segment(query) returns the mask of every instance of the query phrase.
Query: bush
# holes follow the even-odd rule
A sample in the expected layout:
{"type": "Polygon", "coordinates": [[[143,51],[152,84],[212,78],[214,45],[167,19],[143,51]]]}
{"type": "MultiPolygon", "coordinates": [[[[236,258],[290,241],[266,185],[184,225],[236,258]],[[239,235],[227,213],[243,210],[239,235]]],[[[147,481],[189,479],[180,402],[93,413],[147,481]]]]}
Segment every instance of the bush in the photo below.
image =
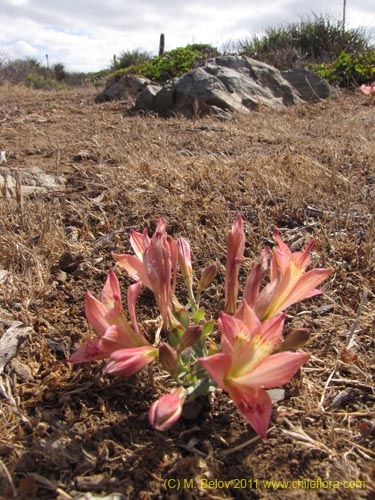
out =
{"type": "Polygon", "coordinates": [[[335,60],[342,51],[357,53],[367,51],[369,44],[369,37],[362,28],[342,30],[342,20],[332,20],[322,15],[313,15],[313,17],[281,27],[267,29],[266,34],[262,37],[255,36],[251,39],[240,43],[241,50],[243,54],[271,64],[281,69],[285,69],[309,63],[320,63],[325,62],[329,63],[335,60]]]}
{"type": "Polygon", "coordinates": [[[328,81],[341,87],[352,88],[372,82],[375,78],[375,48],[356,55],[343,51],[339,55],[337,59],[331,64],[310,65],[310,69],[314,71],[320,76],[328,81]]]}
{"type": "Polygon", "coordinates": [[[56,81],[56,80],[50,77],[42,75],[28,74],[25,82],[27,86],[35,89],[39,89],[52,90],[52,89],[59,90],[66,88],[66,86],[64,83],[56,81]]]}
{"type": "Polygon", "coordinates": [[[141,75],[155,81],[164,82],[173,78],[180,77],[194,67],[204,62],[208,57],[212,57],[219,54],[217,49],[207,44],[192,44],[183,48],[179,48],[166,52],[161,56],[157,56],[141,64],[135,64],[119,70],[110,76],[114,76],[132,73],[141,75]]]}
{"type": "Polygon", "coordinates": [[[122,52],[119,56],[113,55],[113,63],[110,69],[113,71],[124,68],[127,68],[131,66],[141,65],[150,61],[152,57],[148,52],[137,49],[136,50],[122,52]]]}
{"type": "Polygon", "coordinates": [[[40,74],[44,71],[46,71],[37,60],[32,58],[29,58],[24,60],[18,59],[11,61],[5,59],[1,64],[0,71],[0,79],[1,83],[7,82],[17,84],[24,83],[28,75],[35,75],[40,74]]]}
{"type": "Polygon", "coordinates": [[[55,78],[57,81],[61,81],[66,77],[66,73],[64,65],[62,63],[58,63],[54,65],[52,69],[53,69],[54,74],[55,78]]]}

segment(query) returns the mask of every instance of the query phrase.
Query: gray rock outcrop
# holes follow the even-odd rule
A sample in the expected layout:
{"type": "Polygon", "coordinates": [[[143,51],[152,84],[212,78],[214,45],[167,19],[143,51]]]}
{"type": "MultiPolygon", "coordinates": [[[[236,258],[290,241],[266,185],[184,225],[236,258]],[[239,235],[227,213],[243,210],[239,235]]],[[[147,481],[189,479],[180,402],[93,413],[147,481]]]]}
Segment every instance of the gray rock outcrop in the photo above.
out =
{"type": "Polygon", "coordinates": [[[301,98],[305,101],[317,101],[322,99],[333,98],[337,97],[337,91],[325,80],[314,73],[306,69],[294,69],[282,72],[281,73],[282,77],[290,83],[297,91],[301,98]]]}
{"type": "Polygon", "coordinates": [[[52,192],[61,191],[65,190],[65,180],[63,177],[43,172],[40,168],[36,167],[14,169],[10,168],[0,167],[0,191],[4,197],[16,197],[17,183],[19,183],[20,193],[23,196],[27,196],[52,192]]]}
{"type": "Polygon", "coordinates": [[[121,75],[116,75],[108,80],[104,89],[101,93],[96,96],[95,101],[97,104],[116,99],[124,99],[130,97],[134,97],[145,87],[151,83],[150,80],[142,76],[130,74],[125,74],[121,75]]]}
{"type": "Polygon", "coordinates": [[[242,56],[222,56],[207,60],[204,65],[194,69],[179,78],[175,79],[163,86],[148,86],[138,94],[135,106],[136,110],[152,111],[162,115],[181,113],[190,116],[211,113],[213,108],[216,113],[218,108],[227,112],[234,112],[247,113],[251,110],[265,108],[278,109],[299,103],[301,100],[296,90],[281,74],[276,68],[261,62],[242,56]]]}

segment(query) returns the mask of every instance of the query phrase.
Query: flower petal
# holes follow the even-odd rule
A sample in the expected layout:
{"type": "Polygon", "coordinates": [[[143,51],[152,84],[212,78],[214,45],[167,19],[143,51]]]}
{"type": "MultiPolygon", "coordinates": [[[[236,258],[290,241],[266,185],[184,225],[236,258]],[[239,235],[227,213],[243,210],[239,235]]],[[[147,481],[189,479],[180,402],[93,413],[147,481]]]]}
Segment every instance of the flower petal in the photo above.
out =
{"type": "Polygon", "coordinates": [[[99,360],[107,358],[107,354],[100,349],[100,339],[93,339],[88,341],[75,351],[71,357],[67,361],[71,363],[79,363],[83,362],[99,360]]]}
{"type": "Polygon", "coordinates": [[[198,359],[198,363],[206,370],[220,387],[227,390],[225,379],[231,368],[231,357],[227,354],[223,353],[219,353],[213,355],[198,359]]]}
{"type": "Polygon", "coordinates": [[[149,246],[150,240],[149,236],[147,235],[147,231],[145,228],[143,233],[138,232],[131,228],[130,233],[130,243],[137,257],[141,260],[142,260],[143,254],[146,248],[149,246]]]}
{"type": "Polygon", "coordinates": [[[85,298],[85,311],[86,317],[89,322],[94,329],[99,335],[103,335],[107,329],[110,325],[105,317],[107,310],[105,306],[99,301],[89,292],[87,290],[85,298]]]}
{"type": "Polygon", "coordinates": [[[109,374],[121,376],[129,376],[137,372],[148,364],[152,363],[157,355],[157,349],[150,346],[143,346],[141,347],[116,350],[109,355],[111,360],[105,367],[104,371],[109,374]]]}
{"type": "Polygon", "coordinates": [[[268,428],[272,410],[272,402],[268,394],[263,389],[255,389],[252,387],[243,386],[236,384],[229,390],[229,394],[241,414],[249,423],[258,434],[264,438],[267,438],[266,433],[268,428]]]}
{"type": "Polygon", "coordinates": [[[141,281],[141,283],[152,291],[153,289],[152,285],[147,274],[144,263],[140,260],[137,256],[128,254],[118,254],[112,253],[113,258],[117,261],[118,264],[126,270],[131,278],[137,281],[141,281]]]}
{"type": "Polygon", "coordinates": [[[245,247],[245,237],[243,225],[243,220],[240,214],[238,213],[232,227],[231,231],[228,235],[227,242],[226,276],[225,277],[225,312],[234,313],[236,308],[236,302],[238,294],[238,276],[240,265],[243,260],[243,255],[245,247]]]}
{"type": "Polygon", "coordinates": [[[306,353],[282,352],[266,357],[255,369],[248,373],[235,378],[236,384],[250,386],[254,388],[271,388],[283,385],[289,382],[292,377],[302,365],[308,361],[310,354],[306,353]]]}
{"type": "Polygon", "coordinates": [[[106,309],[112,309],[115,305],[115,300],[117,299],[121,302],[121,292],[119,282],[115,273],[112,268],[110,268],[108,274],[104,287],[101,294],[101,302],[106,309]]]}
{"type": "Polygon", "coordinates": [[[245,286],[244,295],[244,300],[250,305],[248,306],[254,307],[255,302],[258,295],[262,279],[263,279],[267,271],[268,265],[268,260],[269,248],[265,247],[262,252],[261,256],[259,260],[256,264],[253,264],[252,268],[247,278],[245,286]]]}

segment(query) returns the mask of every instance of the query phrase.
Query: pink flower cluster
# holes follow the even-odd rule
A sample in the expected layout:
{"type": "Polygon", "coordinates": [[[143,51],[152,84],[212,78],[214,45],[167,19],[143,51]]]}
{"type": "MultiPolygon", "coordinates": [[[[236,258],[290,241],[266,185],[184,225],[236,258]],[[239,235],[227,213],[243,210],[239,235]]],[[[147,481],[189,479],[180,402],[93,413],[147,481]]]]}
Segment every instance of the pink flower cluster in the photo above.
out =
{"type": "Polygon", "coordinates": [[[362,84],[359,88],[360,92],[361,92],[366,95],[373,96],[375,96],[375,81],[370,84],[362,84]]]}
{"type": "MultiPolygon", "coordinates": [[[[114,258],[135,282],[127,291],[128,320],[123,310],[119,281],[111,268],[99,301],[87,291],[85,306],[86,317],[97,335],[78,349],[67,361],[74,363],[106,359],[105,373],[127,377],[158,360],[163,369],[170,374],[177,387],[153,403],[149,413],[149,421],[157,430],[165,431],[180,418],[184,402],[219,387],[227,392],[242,415],[258,434],[265,438],[272,410],[272,402],[266,390],[288,383],[297,370],[309,359],[309,353],[284,351],[280,350],[286,308],[297,302],[321,293],[316,287],[330,275],[330,270],[320,269],[306,270],[310,263],[309,253],[315,242],[310,242],[303,252],[292,252],[275,229],[276,246],[271,250],[265,247],[258,262],[254,263],[247,278],[242,300],[238,300],[238,279],[240,267],[244,260],[245,238],[242,216],[238,213],[228,237],[225,285],[225,310],[219,313],[217,323],[220,335],[220,347],[208,339],[216,322],[204,319],[204,309],[199,307],[200,295],[212,282],[216,275],[216,264],[211,264],[204,269],[194,292],[194,276],[191,261],[190,244],[183,238],[173,239],[167,234],[165,221],[159,218],[153,237],[131,230],[130,242],[135,254],[113,254],[114,258]],[[161,314],[164,337],[159,343],[146,337],[136,318],[136,301],[143,285],[152,291],[161,314]],[[182,306],[175,296],[177,268],[180,268],[187,290],[188,306],[182,306]],[[268,284],[261,286],[269,268],[268,284]]],[[[297,334],[294,347],[300,346],[297,334]]]]}

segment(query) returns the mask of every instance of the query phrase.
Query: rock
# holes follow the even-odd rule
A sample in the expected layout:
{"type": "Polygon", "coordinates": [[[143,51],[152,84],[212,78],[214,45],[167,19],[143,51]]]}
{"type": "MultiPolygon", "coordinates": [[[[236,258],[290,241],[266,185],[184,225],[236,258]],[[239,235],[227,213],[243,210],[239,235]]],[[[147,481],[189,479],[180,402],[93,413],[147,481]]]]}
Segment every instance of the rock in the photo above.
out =
{"type": "Polygon", "coordinates": [[[75,485],[78,490],[85,491],[95,491],[95,492],[103,490],[107,484],[108,481],[101,475],[96,475],[92,476],[77,476],[75,479],[75,485]]]}
{"type": "Polygon", "coordinates": [[[284,79],[286,79],[297,91],[301,98],[305,101],[317,101],[322,99],[333,98],[337,98],[337,91],[325,80],[314,73],[306,69],[292,69],[294,70],[285,71],[281,73],[284,79]]]}
{"type": "Polygon", "coordinates": [[[0,268],[0,284],[6,281],[7,277],[9,276],[9,271],[8,271],[4,269],[0,268]]]}
{"type": "Polygon", "coordinates": [[[97,104],[116,99],[123,99],[129,97],[134,97],[145,87],[152,82],[148,79],[139,75],[129,74],[124,74],[122,75],[117,75],[109,79],[106,83],[105,89],[101,93],[96,96],[95,101],[97,104]]]}
{"type": "Polygon", "coordinates": [[[233,115],[228,111],[227,111],[215,106],[211,106],[210,109],[212,116],[222,121],[228,121],[233,119],[233,115]]]}
{"type": "Polygon", "coordinates": [[[135,110],[153,111],[163,115],[182,113],[190,117],[211,113],[222,119],[230,119],[233,112],[247,113],[251,110],[263,108],[281,109],[287,106],[302,102],[296,91],[276,68],[261,62],[242,56],[223,56],[206,60],[205,64],[190,71],[181,77],[173,80],[162,87],[148,86],[137,95],[135,110]]]}
{"type": "Polygon", "coordinates": [[[154,104],[154,101],[157,94],[161,91],[163,87],[159,85],[158,85],[150,84],[152,85],[147,85],[141,92],[137,98],[137,101],[139,98],[139,105],[138,109],[142,109],[147,110],[151,108],[154,104]]]}
{"type": "Polygon", "coordinates": [[[51,192],[61,191],[65,189],[65,179],[62,177],[46,173],[38,167],[15,169],[0,167],[0,189],[4,196],[16,197],[16,190],[17,182],[19,182],[22,196],[28,196],[36,194],[41,194],[51,192]]]}
{"type": "Polygon", "coordinates": [[[35,331],[30,327],[24,326],[21,322],[0,318],[0,325],[4,328],[4,332],[0,340],[0,376],[9,361],[15,356],[22,345],[26,340],[35,331]]]}
{"type": "Polygon", "coordinates": [[[79,494],[75,496],[74,496],[72,500],[127,500],[127,499],[123,494],[119,493],[113,493],[105,496],[101,496],[90,493],[85,493],[87,494],[79,494]]]}
{"type": "Polygon", "coordinates": [[[33,376],[32,372],[29,366],[26,365],[15,358],[13,358],[9,364],[10,367],[21,381],[28,382],[32,381],[34,377],[33,376]]]}

